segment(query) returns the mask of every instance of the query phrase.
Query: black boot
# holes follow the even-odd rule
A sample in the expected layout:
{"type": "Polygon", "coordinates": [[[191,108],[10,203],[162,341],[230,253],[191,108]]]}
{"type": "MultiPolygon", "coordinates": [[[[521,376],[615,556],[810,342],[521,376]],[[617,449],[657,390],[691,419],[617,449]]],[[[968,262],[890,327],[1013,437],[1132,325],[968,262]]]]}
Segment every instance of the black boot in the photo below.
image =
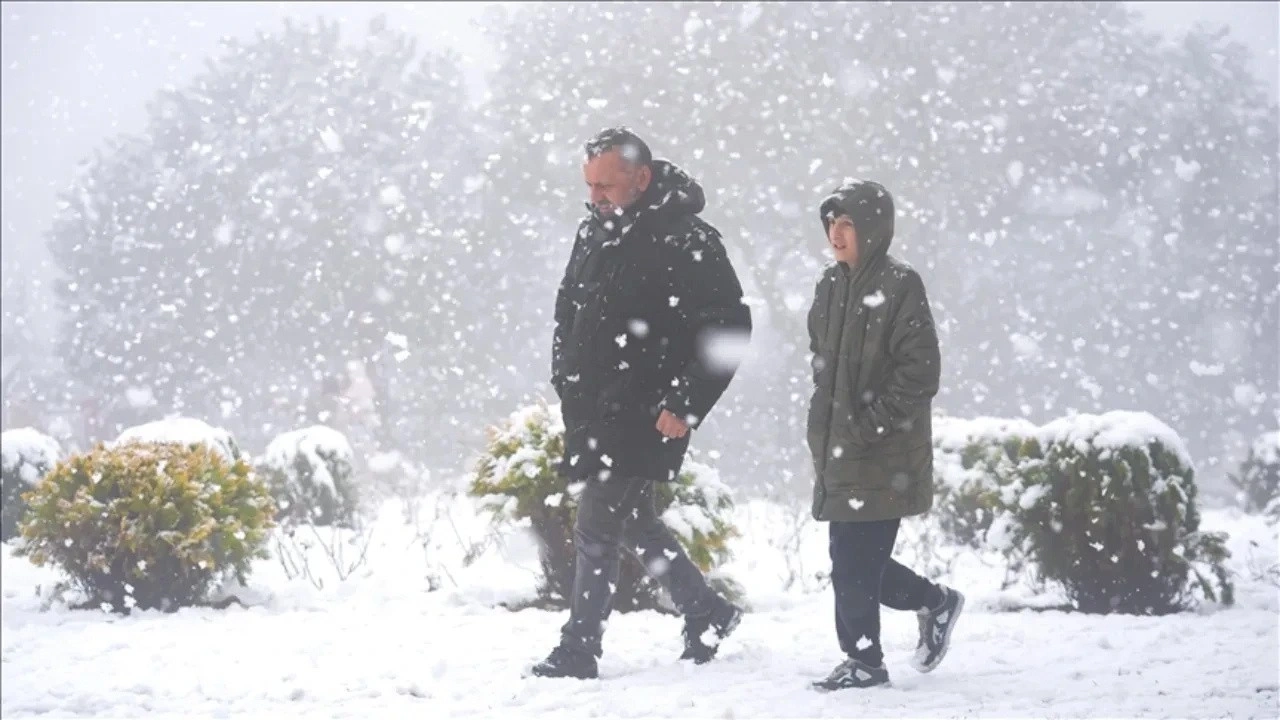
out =
{"type": "Polygon", "coordinates": [[[952,633],[957,619],[963,609],[965,600],[963,595],[954,589],[943,587],[944,600],[936,609],[918,611],[919,633],[918,644],[911,663],[916,670],[925,674],[936,668],[946,655],[952,633]]]}
{"type": "Polygon", "coordinates": [[[562,644],[553,649],[549,656],[541,662],[533,666],[530,671],[533,676],[551,678],[564,678],[593,679],[598,677],[598,668],[596,658],[586,651],[576,649],[562,644]]]}
{"type": "Polygon", "coordinates": [[[889,684],[889,677],[886,669],[883,665],[873,666],[851,657],[840,663],[825,679],[811,683],[815,689],[822,691],[832,691],[856,688],[867,688],[885,685],[889,684]]]}
{"type": "Polygon", "coordinates": [[[684,650],[680,658],[682,661],[691,659],[697,664],[703,664],[713,659],[717,652],[720,642],[729,636],[738,626],[743,616],[743,610],[726,601],[722,601],[717,609],[708,615],[699,617],[686,617],[683,630],[684,650]]]}

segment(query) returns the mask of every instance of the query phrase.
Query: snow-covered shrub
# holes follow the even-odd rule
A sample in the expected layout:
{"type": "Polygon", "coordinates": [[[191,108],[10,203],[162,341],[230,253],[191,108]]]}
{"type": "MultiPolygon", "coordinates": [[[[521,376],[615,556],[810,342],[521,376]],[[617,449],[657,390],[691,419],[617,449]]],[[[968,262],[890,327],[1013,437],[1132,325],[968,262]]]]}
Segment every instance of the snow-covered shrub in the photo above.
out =
{"type": "Polygon", "coordinates": [[[967,419],[939,417],[934,419],[934,450],[935,502],[932,513],[947,539],[954,544],[975,548],[983,547],[994,521],[1016,498],[1022,486],[1021,463],[1039,457],[1041,453],[1034,424],[1020,419],[981,418],[967,419]]]}
{"type": "Polygon", "coordinates": [[[242,584],[254,557],[265,557],[264,543],[272,522],[273,507],[266,487],[254,479],[246,461],[229,462],[205,444],[127,442],[114,447],[100,446],[62,461],[28,493],[29,509],[19,527],[23,540],[16,552],[38,565],[50,563],[62,569],[92,603],[126,613],[131,608],[170,610],[203,602],[219,578],[232,573],[242,584]]]}
{"type": "Polygon", "coordinates": [[[55,466],[62,454],[59,444],[55,439],[32,428],[17,428],[0,433],[0,522],[0,542],[6,542],[16,535],[18,522],[26,511],[27,505],[22,495],[55,466]]]}
{"type": "Polygon", "coordinates": [[[1044,585],[1028,572],[1030,562],[1017,531],[1017,517],[1009,511],[1025,488],[1023,466],[1041,455],[1035,425],[1025,420],[983,417],[969,419],[944,416],[933,417],[934,503],[930,512],[905,520],[899,538],[899,551],[911,557],[913,566],[923,575],[939,582],[950,582],[959,562],[972,559],[1003,572],[1002,589],[1030,580],[1038,591],[1044,585]]]}
{"type": "Polygon", "coordinates": [[[657,484],[656,499],[660,516],[664,523],[682,542],[691,560],[705,572],[728,559],[730,554],[726,543],[738,533],[729,520],[733,507],[731,490],[720,480],[718,471],[714,467],[687,457],[677,482],[657,484]]]}
{"type": "Polygon", "coordinates": [[[1077,608],[1085,612],[1159,614],[1185,609],[1196,596],[1232,603],[1232,587],[1223,563],[1228,556],[1224,534],[1200,532],[1193,464],[1178,434],[1148,413],[1116,411],[1100,415],[1083,415],[1059,419],[1041,428],[1038,435],[1045,454],[1042,460],[1022,463],[1022,495],[1006,508],[1014,520],[1006,531],[1022,539],[1042,578],[1061,583],[1077,608]]]}
{"type": "Polygon", "coordinates": [[[258,476],[264,479],[276,503],[279,529],[273,536],[273,551],[288,579],[304,579],[318,589],[324,589],[326,577],[335,582],[345,582],[366,565],[373,536],[373,526],[361,522],[361,505],[378,508],[377,498],[364,497],[354,481],[355,454],[345,435],[327,426],[314,425],[278,435],[257,462],[258,476]]]}
{"type": "MultiPolygon", "coordinates": [[[[556,470],[562,456],[564,427],[558,407],[541,403],[521,408],[509,416],[505,425],[490,429],[486,452],[479,458],[467,492],[480,499],[496,522],[529,521],[538,539],[543,577],[541,599],[550,606],[565,607],[572,588],[575,562],[573,526],[582,483],[570,483],[556,470]]],[[[721,483],[714,469],[690,459],[675,483],[656,483],[655,502],[658,511],[695,564],[710,575],[709,581],[728,596],[737,597],[742,593],[735,583],[714,571],[731,557],[726,542],[737,533],[729,518],[734,505],[728,488],[721,483]]],[[[625,552],[612,607],[621,612],[645,609],[670,610],[669,600],[633,554],[625,552]]]]}
{"type": "Polygon", "coordinates": [[[1246,511],[1256,513],[1261,512],[1275,516],[1280,516],[1280,431],[1272,431],[1259,436],[1250,447],[1248,454],[1241,466],[1239,472],[1230,476],[1230,481],[1238,488],[1237,497],[1246,511]]]}
{"type": "Polygon", "coordinates": [[[257,462],[259,474],[265,479],[276,503],[278,520],[284,525],[306,524],[325,526],[353,527],[357,520],[358,494],[353,479],[354,453],[345,436],[326,426],[317,425],[283,433],[272,440],[262,458],[257,462]]]}
{"type": "Polygon", "coordinates": [[[198,419],[182,417],[173,417],[148,423],[126,429],[110,446],[114,447],[129,443],[155,443],[176,444],[188,447],[202,444],[217,452],[229,465],[243,458],[241,450],[230,432],[222,428],[212,426],[198,419]]]}

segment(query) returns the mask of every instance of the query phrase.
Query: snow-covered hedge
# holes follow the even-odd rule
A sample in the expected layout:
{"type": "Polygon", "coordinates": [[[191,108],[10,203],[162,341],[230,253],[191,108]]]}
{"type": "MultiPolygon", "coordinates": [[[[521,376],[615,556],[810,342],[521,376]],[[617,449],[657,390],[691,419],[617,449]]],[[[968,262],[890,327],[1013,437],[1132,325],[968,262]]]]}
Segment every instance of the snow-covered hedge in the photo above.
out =
{"type": "Polygon", "coordinates": [[[102,445],[61,462],[28,492],[30,508],[19,525],[23,540],[14,552],[38,565],[52,564],[64,571],[92,605],[125,612],[133,608],[169,610],[204,602],[218,580],[233,573],[242,584],[254,557],[265,557],[265,538],[271,525],[272,503],[264,485],[254,479],[248,465],[242,460],[230,463],[206,444],[130,442],[110,448],[102,445]]]}
{"type": "Polygon", "coordinates": [[[1166,613],[1185,608],[1198,598],[1232,602],[1232,587],[1225,568],[1225,536],[1200,532],[1193,462],[1175,431],[1148,413],[1117,411],[1098,415],[1078,415],[1060,419],[1038,428],[1022,421],[940,421],[934,448],[938,484],[937,522],[949,540],[972,547],[999,550],[1014,571],[1025,566],[1042,580],[1060,584],[1079,609],[1088,612],[1166,613]]]}
{"type": "Polygon", "coordinates": [[[28,506],[22,496],[56,465],[62,456],[61,447],[55,439],[32,428],[17,428],[0,433],[0,542],[6,542],[16,536],[18,523],[28,506]]]}
{"type": "Polygon", "coordinates": [[[982,546],[993,523],[1003,509],[1015,503],[1020,485],[1019,465],[1023,459],[1040,455],[1035,425],[1025,420],[982,417],[970,419],[939,417],[934,420],[935,513],[940,527],[950,541],[958,545],[977,548],[982,546]]]}
{"type": "Polygon", "coordinates": [[[354,527],[358,518],[358,493],[353,480],[354,452],[345,436],[332,428],[316,425],[280,434],[270,442],[264,454],[256,463],[259,472],[267,482],[277,507],[277,519],[284,525],[306,524],[322,526],[354,527]]]}
{"type": "MultiPolygon", "coordinates": [[[[479,459],[468,490],[491,514],[495,522],[529,521],[538,539],[543,577],[541,600],[550,606],[565,607],[572,588],[574,569],[573,525],[582,483],[570,483],[556,471],[563,453],[563,424],[558,406],[541,403],[524,407],[511,414],[504,425],[490,429],[486,452],[479,459]]],[[[741,596],[741,590],[731,579],[717,575],[715,569],[730,559],[727,541],[738,533],[729,519],[734,504],[730,492],[713,468],[690,458],[676,482],[656,484],[656,509],[695,563],[710,576],[708,580],[722,592],[734,598],[741,596]]],[[[670,609],[669,600],[632,554],[625,553],[612,607],[621,612],[643,609],[670,609]]]]}
{"type": "Polygon", "coordinates": [[[234,463],[243,457],[241,450],[230,432],[222,428],[212,426],[198,418],[174,417],[148,423],[126,429],[109,447],[116,447],[130,443],[152,443],[175,444],[187,447],[202,444],[219,453],[228,464],[234,463]]]}
{"type": "Polygon", "coordinates": [[[1201,533],[1193,462],[1180,437],[1169,427],[1148,413],[1116,411],[1100,415],[1082,415],[1053,421],[1038,431],[1045,458],[1027,466],[1028,487],[1019,502],[1021,531],[1042,576],[1062,582],[1076,605],[1084,611],[1158,614],[1186,609],[1197,596],[1230,604],[1233,589],[1224,565],[1227,555],[1224,534],[1201,533]]]}
{"type": "Polygon", "coordinates": [[[1276,517],[1280,517],[1280,431],[1272,431],[1259,436],[1253,443],[1246,458],[1240,468],[1239,472],[1230,476],[1231,481],[1238,488],[1237,498],[1246,511],[1256,513],[1260,512],[1276,517]]]}

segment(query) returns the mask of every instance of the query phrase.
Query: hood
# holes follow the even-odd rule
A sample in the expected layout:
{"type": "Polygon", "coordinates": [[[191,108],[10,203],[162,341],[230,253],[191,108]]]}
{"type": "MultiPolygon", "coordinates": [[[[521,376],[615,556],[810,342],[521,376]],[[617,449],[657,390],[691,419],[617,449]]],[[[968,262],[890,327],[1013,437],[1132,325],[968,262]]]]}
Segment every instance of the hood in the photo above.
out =
{"type": "Polygon", "coordinates": [[[665,160],[654,160],[651,164],[653,176],[649,186],[634,206],[637,215],[651,212],[687,214],[699,214],[705,207],[705,194],[700,184],[675,164],[665,160]]]}
{"type": "MultiPolygon", "coordinates": [[[[706,204],[705,193],[699,183],[676,165],[666,160],[655,159],[651,164],[652,178],[647,189],[623,215],[632,222],[623,222],[625,227],[642,217],[652,215],[696,215],[704,209],[706,204]]],[[[598,220],[605,222],[611,219],[600,215],[591,203],[587,203],[587,208],[598,220]]]]}
{"type": "Polygon", "coordinates": [[[837,216],[846,215],[851,219],[857,234],[859,266],[867,268],[886,255],[893,238],[895,209],[891,194],[879,183],[866,180],[854,180],[845,182],[824,199],[820,207],[820,216],[825,236],[831,223],[837,216]]]}

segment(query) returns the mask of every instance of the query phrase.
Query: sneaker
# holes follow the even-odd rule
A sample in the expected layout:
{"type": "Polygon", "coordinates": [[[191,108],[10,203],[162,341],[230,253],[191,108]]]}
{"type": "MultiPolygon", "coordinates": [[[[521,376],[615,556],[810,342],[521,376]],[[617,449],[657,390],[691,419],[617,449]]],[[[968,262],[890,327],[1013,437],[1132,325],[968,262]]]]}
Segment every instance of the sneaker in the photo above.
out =
{"type": "Polygon", "coordinates": [[[918,644],[911,662],[912,666],[921,673],[930,672],[940,664],[947,652],[956,621],[963,609],[965,601],[964,595],[954,589],[943,587],[944,600],[938,608],[918,611],[919,635],[918,644]]]}
{"type": "Polygon", "coordinates": [[[598,668],[596,658],[589,653],[561,645],[558,645],[546,659],[531,668],[530,673],[534,676],[548,678],[561,678],[594,679],[598,677],[598,668]]]}
{"type": "Polygon", "coordinates": [[[885,686],[889,684],[889,676],[885,665],[873,666],[851,657],[841,662],[825,679],[811,683],[813,688],[822,691],[827,692],[845,689],[885,686]]]}
{"type": "Polygon", "coordinates": [[[725,601],[723,607],[707,616],[696,618],[686,617],[682,633],[684,641],[684,650],[679,659],[684,660],[692,659],[695,664],[703,664],[713,659],[717,653],[720,642],[726,638],[737,628],[743,616],[743,610],[732,604],[725,601]]]}

